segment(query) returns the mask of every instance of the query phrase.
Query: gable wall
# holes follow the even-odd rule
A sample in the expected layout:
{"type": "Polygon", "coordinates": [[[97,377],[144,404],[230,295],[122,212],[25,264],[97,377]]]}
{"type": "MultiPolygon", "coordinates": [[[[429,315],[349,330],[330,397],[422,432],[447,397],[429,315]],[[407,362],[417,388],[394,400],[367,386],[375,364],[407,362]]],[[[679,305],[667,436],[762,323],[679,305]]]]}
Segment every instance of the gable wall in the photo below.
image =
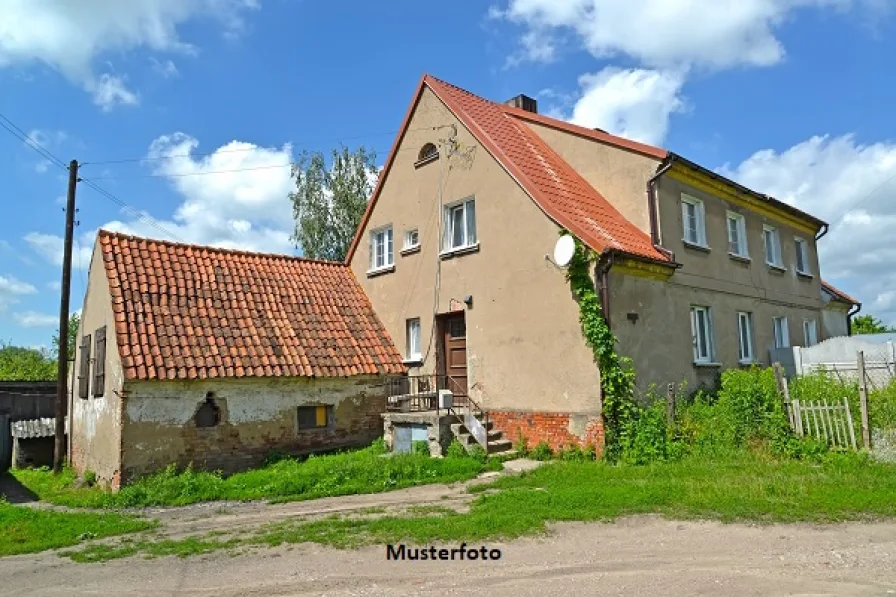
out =
{"type": "Polygon", "coordinates": [[[424,365],[410,369],[411,374],[434,372],[436,364],[435,342],[430,341],[433,334],[433,312],[446,313],[454,300],[461,306],[466,295],[473,298],[472,308],[466,307],[468,379],[471,397],[490,410],[573,412],[599,412],[599,374],[579,328],[577,307],[563,273],[546,260],[558,237],[558,228],[429,89],[424,89],[376,205],[350,265],[401,353],[406,354],[406,319],[420,317],[423,352],[429,355],[424,365]],[[450,128],[432,129],[455,123],[462,146],[476,148],[472,163],[465,169],[456,157],[445,171],[442,195],[445,204],[474,195],[476,200],[477,233],[480,244],[479,251],[439,261],[439,160],[415,169],[418,150],[425,144],[450,135],[450,128]],[[395,271],[369,277],[369,231],[388,224],[393,225],[395,271]],[[419,228],[422,249],[410,255],[399,254],[405,229],[419,228]],[[439,294],[435,297],[437,264],[440,268],[439,294]]]}

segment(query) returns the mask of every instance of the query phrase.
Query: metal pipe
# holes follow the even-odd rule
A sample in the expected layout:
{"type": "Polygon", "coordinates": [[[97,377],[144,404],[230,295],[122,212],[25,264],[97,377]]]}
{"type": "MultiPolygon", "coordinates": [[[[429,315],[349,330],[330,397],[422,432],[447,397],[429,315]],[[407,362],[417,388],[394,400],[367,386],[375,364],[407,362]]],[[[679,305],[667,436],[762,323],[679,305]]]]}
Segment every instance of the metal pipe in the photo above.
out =
{"type": "Polygon", "coordinates": [[[852,336],[852,318],[856,315],[861,311],[862,305],[861,303],[857,303],[848,311],[847,316],[847,324],[848,336],[852,336]]]}
{"type": "Polygon", "coordinates": [[[647,185],[648,204],[650,233],[652,245],[656,250],[665,255],[672,261],[675,261],[673,252],[661,246],[660,242],[658,224],[656,185],[660,177],[666,173],[673,165],[676,157],[673,153],[669,156],[654,175],[648,180],[647,185]]]}
{"type": "Polygon", "coordinates": [[[826,235],[827,234],[829,230],[829,226],[827,223],[823,223],[819,233],[816,234],[815,239],[816,242],[826,235]]]}

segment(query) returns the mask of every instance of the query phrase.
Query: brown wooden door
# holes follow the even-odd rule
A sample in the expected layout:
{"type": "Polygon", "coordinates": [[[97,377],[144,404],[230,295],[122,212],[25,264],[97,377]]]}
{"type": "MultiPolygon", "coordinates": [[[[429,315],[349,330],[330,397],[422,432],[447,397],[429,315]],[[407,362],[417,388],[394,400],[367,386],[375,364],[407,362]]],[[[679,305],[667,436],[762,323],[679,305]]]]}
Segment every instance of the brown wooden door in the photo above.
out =
{"type": "Polygon", "coordinates": [[[447,386],[453,393],[456,398],[467,398],[467,370],[465,313],[460,312],[445,317],[443,326],[444,336],[444,354],[445,372],[449,377],[447,386]]]}

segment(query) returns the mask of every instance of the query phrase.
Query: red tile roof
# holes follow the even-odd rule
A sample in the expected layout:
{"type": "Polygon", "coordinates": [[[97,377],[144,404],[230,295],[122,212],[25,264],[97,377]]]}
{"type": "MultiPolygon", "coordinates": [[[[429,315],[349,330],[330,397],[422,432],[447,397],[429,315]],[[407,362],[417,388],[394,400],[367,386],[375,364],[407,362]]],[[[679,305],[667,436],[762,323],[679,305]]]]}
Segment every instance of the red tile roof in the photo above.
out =
{"type": "Polygon", "coordinates": [[[126,380],[173,379],[201,379],[221,377],[335,377],[405,372],[401,357],[350,269],[345,264],[284,256],[242,252],[138,238],[101,230],[98,239],[110,288],[117,340],[126,380]]]}
{"type": "MultiPolygon", "coordinates": [[[[381,186],[386,177],[417,101],[424,86],[432,90],[533,199],[546,215],[596,251],[614,250],[658,261],[669,262],[668,257],[653,247],[650,236],[630,222],[527,125],[522,120],[539,120],[533,116],[520,114],[521,110],[487,100],[426,74],[421,81],[386,163],[385,168],[348,254],[347,261],[351,260],[362,233],[378,199],[381,186]]],[[[627,141],[628,148],[659,157],[665,150],[627,141]]],[[[595,132],[602,140],[615,143],[625,141],[615,136],[595,132]]]]}
{"type": "Polygon", "coordinates": [[[823,280],[821,282],[822,287],[837,299],[842,301],[854,305],[858,305],[862,303],[853,298],[849,295],[841,291],[832,285],[823,280]]]}

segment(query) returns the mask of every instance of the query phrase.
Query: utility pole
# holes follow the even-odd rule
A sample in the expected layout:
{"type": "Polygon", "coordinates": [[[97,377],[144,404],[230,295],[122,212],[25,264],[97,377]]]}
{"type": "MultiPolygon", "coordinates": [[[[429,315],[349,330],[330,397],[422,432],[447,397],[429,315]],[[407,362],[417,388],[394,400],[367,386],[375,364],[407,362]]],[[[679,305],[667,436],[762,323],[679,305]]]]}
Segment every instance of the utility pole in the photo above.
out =
{"type": "Polygon", "coordinates": [[[76,187],[78,180],[78,164],[77,160],[71,160],[69,167],[69,177],[65,217],[66,224],[64,245],[59,327],[58,365],[57,386],[57,398],[55,408],[55,431],[54,474],[61,472],[65,456],[65,421],[67,408],[68,364],[68,345],[69,311],[73,239],[74,229],[76,187]]]}

